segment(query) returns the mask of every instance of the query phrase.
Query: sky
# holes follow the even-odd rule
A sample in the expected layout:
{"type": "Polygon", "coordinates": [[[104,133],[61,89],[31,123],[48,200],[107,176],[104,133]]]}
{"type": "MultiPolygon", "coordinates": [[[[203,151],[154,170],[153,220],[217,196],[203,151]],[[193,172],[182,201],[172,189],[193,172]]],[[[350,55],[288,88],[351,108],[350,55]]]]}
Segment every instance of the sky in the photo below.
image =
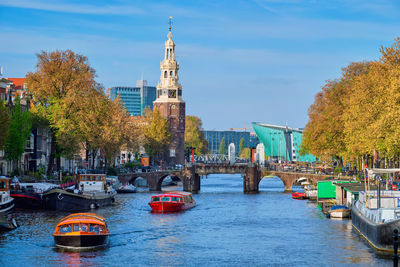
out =
{"type": "Polygon", "coordinates": [[[189,1],[75,0],[0,0],[0,66],[3,66],[3,77],[24,77],[29,71],[34,71],[37,60],[36,54],[43,50],[50,51],[69,49],[88,58],[91,66],[96,70],[97,80],[107,88],[115,86],[136,86],[136,81],[144,77],[149,85],[156,86],[160,77],[160,63],[164,55],[164,43],[167,38],[169,16],[173,16],[173,32],[176,45],[176,58],[180,65],[179,78],[183,88],[183,97],[186,103],[186,114],[201,117],[204,130],[228,130],[234,128],[250,127],[252,121],[303,128],[308,120],[307,111],[315,96],[327,80],[339,78],[342,69],[352,62],[366,60],[378,60],[380,46],[390,46],[400,34],[400,1],[376,0],[251,0],[189,1]]]}

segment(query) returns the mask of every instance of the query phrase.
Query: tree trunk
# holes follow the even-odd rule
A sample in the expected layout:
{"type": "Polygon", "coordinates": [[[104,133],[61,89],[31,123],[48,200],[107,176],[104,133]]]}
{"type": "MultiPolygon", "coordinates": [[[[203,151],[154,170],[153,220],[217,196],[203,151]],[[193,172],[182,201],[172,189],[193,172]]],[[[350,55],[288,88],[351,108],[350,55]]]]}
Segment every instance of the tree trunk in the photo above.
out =
{"type": "Polygon", "coordinates": [[[107,157],[105,157],[104,161],[105,159],[104,166],[104,173],[107,174],[107,163],[108,165],[107,157]]]}
{"type": "Polygon", "coordinates": [[[52,174],[54,170],[54,160],[56,153],[56,142],[55,131],[52,127],[50,130],[51,136],[50,152],[47,171],[47,176],[53,175],[52,174]]]}

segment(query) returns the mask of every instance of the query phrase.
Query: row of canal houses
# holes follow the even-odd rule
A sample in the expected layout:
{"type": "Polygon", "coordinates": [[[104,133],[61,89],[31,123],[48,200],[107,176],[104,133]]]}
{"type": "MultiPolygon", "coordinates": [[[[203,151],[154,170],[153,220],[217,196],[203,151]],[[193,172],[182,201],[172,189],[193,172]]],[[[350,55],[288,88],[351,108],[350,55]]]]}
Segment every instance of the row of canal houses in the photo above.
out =
{"type": "MultiPolygon", "coordinates": [[[[4,151],[0,149],[0,175],[11,175],[16,168],[26,174],[29,172],[36,172],[39,168],[43,168],[46,171],[49,159],[51,144],[51,134],[48,127],[37,126],[32,128],[31,134],[26,143],[25,150],[18,162],[18,166],[12,166],[12,163],[4,158],[4,151]]],[[[11,106],[15,105],[16,97],[19,96],[21,106],[25,111],[31,107],[32,103],[26,87],[25,78],[10,78],[0,77],[0,101],[4,102],[6,106],[11,106]]],[[[62,170],[71,172],[72,174],[76,167],[83,168],[86,166],[83,160],[84,156],[79,156],[72,160],[71,159],[61,158],[61,166],[62,170]]],[[[96,160],[95,165],[99,164],[96,160]]]]}

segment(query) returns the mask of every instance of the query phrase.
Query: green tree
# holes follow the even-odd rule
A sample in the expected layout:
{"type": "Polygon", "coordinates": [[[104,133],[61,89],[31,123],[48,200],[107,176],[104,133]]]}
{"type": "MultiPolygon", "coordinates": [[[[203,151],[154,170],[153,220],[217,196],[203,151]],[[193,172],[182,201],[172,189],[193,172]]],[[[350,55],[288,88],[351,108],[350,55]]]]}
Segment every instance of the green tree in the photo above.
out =
{"type": "Polygon", "coordinates": [[[243,150],[245,147],[245,143],[244,138],[241,138],[240,140],[238,154],[240,158],[241,153],[242,155],[243,150]]]}
{"type": "Polygon", "coordinates": [[[5,159],[12,161],[14,170],[17,168],[19,159],[25,150],[26,145],[28,137],[30,137],[32,124],[31,115],[28,111],[23,111],[20,102],[20,98],[16,97],[14,100],[15,105],[10,107],[11,118],[11,122],[8,131],[8,135],[5,144],[5,159]]]}
{"type": "Polygon", "coordinates": [[[208,143],[204,136],[204,133],[201,131],[202,127],[202,123],[201,119],[195,116],[186,116],[185,125],[185,147],[192,147],[196,148],[196,152],[199,153],[204,154],[208,152],[208,143]]]}
{"type": "Polygon", "coordinates": [[[171,142],[171,134],[169,130],[169,124],[167,120],[163,118],[159,110],[156,107],[152,113],[148,108],[145,113],[146,123],[147,121],[147,126],[144,131],[145,141],[144,147],[146,151],[150,157],[154,157],[156,161],[160,160],[161,154],[165,153],[171,142]]]}
{"type": "Polygon", "coordinates": [[[226,154],[226,151],[225,146],[226,148],[225,142],[225,138],[224,136],[221,140],[219,147],[219,154],[224,155],[226,154]]]}
{"type": "Polygon", "coordinates": [[[8,133],[8,129],[10,125],[10,117],[3,101],[0,100],[0,150],[2,150],[5,144],[7,137],[8,133]]]}

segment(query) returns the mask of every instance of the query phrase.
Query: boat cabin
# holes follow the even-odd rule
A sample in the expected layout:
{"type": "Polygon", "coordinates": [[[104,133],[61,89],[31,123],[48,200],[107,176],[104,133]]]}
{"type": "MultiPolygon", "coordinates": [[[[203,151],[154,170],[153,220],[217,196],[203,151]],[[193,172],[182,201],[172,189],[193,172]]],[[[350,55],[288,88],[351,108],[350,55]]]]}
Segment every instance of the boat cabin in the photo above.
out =
{"type": "Polygon", "coordinates": [[[79,190],[86,192],[100,191],[104,191],[104,186],[106,183],[106,175],[104,174],[80,174],[77,179],[78,179],[79,190]]]}
{"type": "Polygon", "coordinates": [[[153,196],[152,195],[150,203],[159,202],[167,202],[186,203],[190,203],[194,202],[193,198],[191,193],[182,192],[176,193],[178,192],[170,192],[165,194],[153,196]]]}
{"type": "Polygon", "coordinates": [[[5,177],[0,177],[0,203],[2,203],[8,201],[10,198],[10,179],[5,177]]]}

